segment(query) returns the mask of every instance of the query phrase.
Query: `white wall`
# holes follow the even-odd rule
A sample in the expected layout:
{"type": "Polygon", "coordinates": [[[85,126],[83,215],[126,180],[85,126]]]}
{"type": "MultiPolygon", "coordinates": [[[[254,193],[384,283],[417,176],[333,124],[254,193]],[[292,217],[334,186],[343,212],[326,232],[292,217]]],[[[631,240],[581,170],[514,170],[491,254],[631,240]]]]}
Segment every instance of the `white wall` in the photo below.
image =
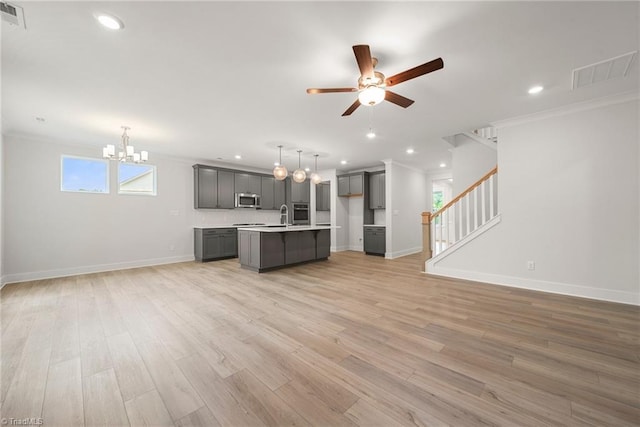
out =
{"type": "Polygon", "coordinates": [[[553,292],[636,304],[640,304],[640,217],[638,104],[636,100],[560,114],[504,124],[499,130],[498,156],[500,185],[498,191],[501,223],[430,268],[433,273],[553,292]],[[527,261],[535,261],[535,271],[527,270],[527,261]]]}
{"type": "Polygon", "coordinates": [[[422,238],[421,213],[430,209],[430,179],[421,171],[388,159],[386,166],[386,246],[386,258],[394,258],[422,251],[422,238]]]}
{"type": "Polygon", "coordinates": [[[249,222],[279,222],[278,211],[258,211],[251,209],[219,210],[194,210],[193,205],[193,165],[195,160],[166,158],[150,152],[150,163],[158,166],[157,196],[117,195],[115,162],[110,165],[110,195],[60,192],[60,156],[63,154],[99,158],[100,147],[66,145],[50,142],[4,136],[4,180],[12,185],[5,186],[2,202],[4,213],[3,241],[4,245],[4,274],[6,282],[11,282],[97,271],[189,260],[193,259],[193,226],[201,226],[249,222]]]}
{"type": "Polygon", "coordinates": [[[496,166],[497,162],[497,151],[487,146],[473,140],[463,135],[458,135],[456,138],[457,145],[451,151],[452,157],[453,198],[461,193],[496,166]]]}

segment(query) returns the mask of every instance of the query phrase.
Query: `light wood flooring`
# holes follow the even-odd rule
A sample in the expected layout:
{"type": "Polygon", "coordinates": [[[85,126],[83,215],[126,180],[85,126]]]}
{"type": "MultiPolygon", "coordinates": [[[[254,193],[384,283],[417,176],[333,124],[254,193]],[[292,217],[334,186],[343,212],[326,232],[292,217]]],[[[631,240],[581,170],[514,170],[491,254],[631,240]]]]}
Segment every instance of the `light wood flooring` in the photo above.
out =
{"type": "Polygon", "coordinates": [[[347,251],[332,255],[329,261],[261,274],[239,269],[237,259],[202,264],[194,262],[8,285],[2,291],[2,418],[42,418],[44,426],[106,425],[191,426],[442,426],[638,425],[640,421],[640,310],[636,307],[427,276],[419,272],[418,256],[389,260],[347,251]]]}

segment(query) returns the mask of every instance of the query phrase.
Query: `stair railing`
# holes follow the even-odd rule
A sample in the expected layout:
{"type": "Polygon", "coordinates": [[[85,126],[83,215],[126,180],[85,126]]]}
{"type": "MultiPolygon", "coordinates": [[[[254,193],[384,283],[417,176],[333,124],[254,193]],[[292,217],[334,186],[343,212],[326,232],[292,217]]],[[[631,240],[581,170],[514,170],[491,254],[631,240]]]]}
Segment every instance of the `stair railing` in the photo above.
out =
{"type": "Polygon", "coordinates": [[[438,255],[479,228],[497,215],[497,166],[440,209],[434,213],[422,212],[423,236],[423,255],[424,261],[438,255]]]}

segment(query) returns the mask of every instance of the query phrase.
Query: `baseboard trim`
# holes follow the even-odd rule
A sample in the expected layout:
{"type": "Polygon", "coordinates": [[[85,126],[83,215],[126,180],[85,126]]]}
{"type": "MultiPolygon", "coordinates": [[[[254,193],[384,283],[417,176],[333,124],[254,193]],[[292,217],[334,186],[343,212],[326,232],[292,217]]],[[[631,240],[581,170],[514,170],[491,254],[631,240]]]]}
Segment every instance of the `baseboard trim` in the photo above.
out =
{"type": "Polygon", "coordinates": [[[488,273],[463,270],[439,267],[430,267],[426,274],[482,282],[497,285],[544,292],[586,298],[605,301],[635,305],[640,305],[640,295],[636,293],[595,288],[586,286],[518,277],[488,273]]]}
{"type": "Polygon", "coordinates": [[[169,257],[134,261],[118,263],[93,265],[33,272],[10,274],[3,276],[3,285],[13,283],[47,279],[110,271],[144,267],[190,261],[195,261],[194,255],[183,255],[181,256],[169,257]]]}
{"type": "Polygon", "coordinates": [[[421,247],[416,247],[398,251],[392,252],[386,252],[385,254],[385,258],[388,259],[393,259],[422,252],[422,247],[420,246],[421,247]]]}

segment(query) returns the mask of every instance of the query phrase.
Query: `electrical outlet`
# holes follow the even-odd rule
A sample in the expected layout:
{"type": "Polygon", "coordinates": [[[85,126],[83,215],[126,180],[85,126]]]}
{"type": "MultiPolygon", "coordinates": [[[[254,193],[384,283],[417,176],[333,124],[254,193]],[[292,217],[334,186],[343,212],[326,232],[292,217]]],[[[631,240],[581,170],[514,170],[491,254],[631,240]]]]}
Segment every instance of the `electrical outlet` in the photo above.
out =
{"type": "Polygon", "coordinates": [[[535,262],[533,261],[527,261],[527,269],[530,271],[534,271],[535,269],[535,262]]]}

